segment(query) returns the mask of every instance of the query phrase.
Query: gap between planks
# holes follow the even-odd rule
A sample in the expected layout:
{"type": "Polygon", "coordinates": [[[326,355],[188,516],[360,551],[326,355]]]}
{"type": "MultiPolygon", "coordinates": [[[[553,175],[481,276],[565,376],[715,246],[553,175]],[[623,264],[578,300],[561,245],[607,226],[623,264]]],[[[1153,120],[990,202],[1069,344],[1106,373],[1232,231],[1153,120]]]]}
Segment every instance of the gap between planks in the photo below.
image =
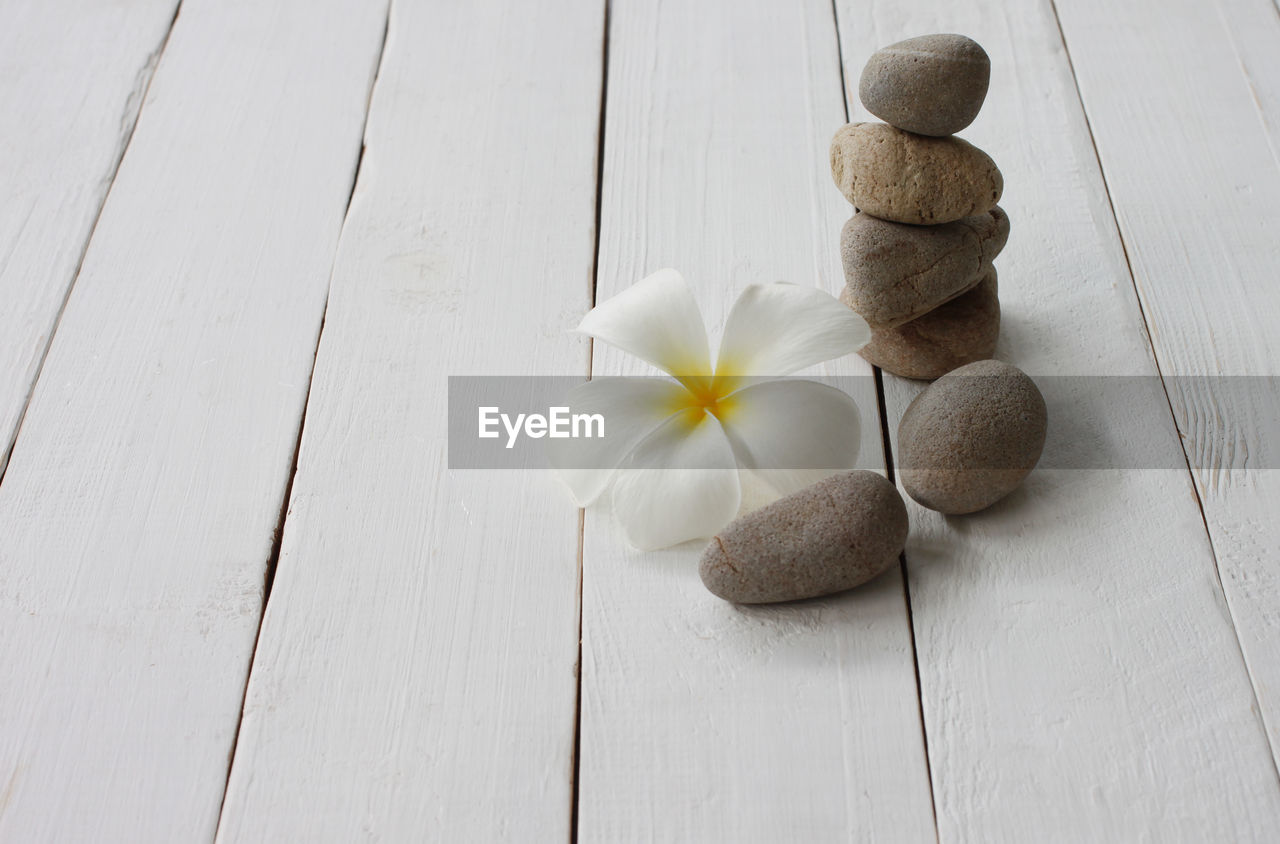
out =
{"type": "MultiPolygon", "coordinates": [[[[307,389],[299,422],[289,473],[282,496],[277,522],[272,535],[272,545],[265,565],[262,596],[257,629],[248,667],[244,678],[240,710],[228,755],[224,789],[219,809],[219,819],[214,835],[215,841],[221,829],[221,824],[244,717],[244,711],[266,611],[271,595],[276,570],[279,561],[286,522],[288,515],[315,374],[315,363],[323,336],[329,301],[327,293],[320,324],[317,331],[307,389]]],[[[342,226],[338,238],[340,243],[351,210],[367,145],[365,141],[372,98],[383,68],[394,0],[390,0],[387,7],[383,30],[376,61],[376,68],[365,99],[364,120],[361,131],[362,142],[353,167],[350,190],[347,199],[342,226]]],[[[332,283],[333,265],[330,270],[330,284],[332,283]]],[[[335,249],[334,260],[338,257],[335,249]]]]}
{"type": "MultiPolygon", "coordinates": [[[[904,549],[899,558],[904,605],[906,612],[913,671],[917,695],[917,710],[924,752],[926,778],[928,785],[935,837],[939,837],[937,801],[933,780],[932,764],[927,724],[925,716],[919,654],[917,646],[915,625],[910,592],[910,582],[904,549]]],[[[882,368],[872,365],[880,424],[884,464],[888,481],[896,487],[896,476],[882,368]]],[[[831,0],[831,6],[843,104],[846,123],[850,120],[849,104],[850,96],[846,79],[846,60],[841,34],[840,19],[837,0],[831,0]]]]}
{"type": "MultiPolygon", "coordinates": [[[[1253,700],[1253,709],[1268,743],[1272,767],[1280,783],[1280,765],[1277,761],[1280,750],[1273,742],[1259,697],[1257,682],[1241,641],[1238,621],[1223,583],[1217,548],[1209,525],[1201,492],[1195,481],[1186,437],[1181,434],[1164,372],[1159,351],[1152,337],[1152,328],[1134,272],[1128,242],[1120,225],[1112,195],[1110,179],[1098,148],[1097,141],[1058,9],[1056,0],[1047,0],[1059,36],[1104,190],[1109,216],[1124,258],[1126,272],[1133,290],[1145,337],[1175,430],[1180,431],[1178,440],[1184,458],[1186,470],[1208,544],[1217,586],[1227,610],[1236,647],[1249,679],[1253,700]]],[[[1280,16],[1280,0],[1273,0],[1273,7],[1280,16]]]]}
{"type": "MultiPolygon", "coordinates": [[[[585,510],[580,508],[578,524],[577,563],[577,620],[578,624],[577,657],[575,668],[575,701],[571,780],[570,821],[570,844],[577,844],[579,837],[579,814],[581,755],[582,697],[583,578],[584,574],[585,510]]],[[[611,0],[605,0],[601,58],[601,91],[599,113],[597,124],[596,196],[594,222],[594,245],[592,262],[590,304],[594,308],[598,289],[602,215],[609,72],[611,11],[611,0]]],[[[594,338],[587,338],[587,380],[592,376],[594,338]]]]}
{"type": "Polygon", "coordinates": [[[25,399],[10,441],[0,454],[0,484],[4,481],[9,463],[21,434],[25,419],[50,350],[82,269],[89,248],[114,185],[124,158],[131,144],[157,68],[166,49],[182,8],[182,0],[179,0],[159,45],[148,56],[138,74],[137,86],[126,103],[124,120],[127,124],[112,167],[106,178],[108,185],[94,214],[94,220],[81,246],[78,258],[50,329],[28,387],[25,399]],[[135,95],[137,107],[133,108],[135,95]]]}

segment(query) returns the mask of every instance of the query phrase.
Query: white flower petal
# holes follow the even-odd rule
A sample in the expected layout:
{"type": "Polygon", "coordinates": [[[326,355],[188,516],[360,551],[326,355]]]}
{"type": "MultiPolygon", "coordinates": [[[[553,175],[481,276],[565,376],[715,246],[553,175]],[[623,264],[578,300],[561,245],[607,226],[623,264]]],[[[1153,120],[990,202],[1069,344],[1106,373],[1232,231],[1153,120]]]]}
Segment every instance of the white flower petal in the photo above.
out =
{"type": "MultiPolygon", "coordinates": [[[[742,499],[739,506],[738,517],[762,508],[774,502],[782,496],[768,472],[757,472],[739,466],[739,475],[742,492],[742,499]]],[[[817,477],[814,482],[823,478],[817,477]]]]}
{"type": "Polygon", "coordinates": [[[578,330],[634,355],[675,376],[704,376],[710,374],[710,357],[705,326],[691,291],[682,276],[674,269],[664,269],[652,274],[610,299],[598,305],[583,318],[578,330]]]}
{"type": "Polygon", "coordinates": [[[614,511],[630,544],[642,550],[652,550],[714,535],[737,514],[741,493],[739,479],[733,452],[718,420],[699,407],[681,412],[665,422],[638,446],[624,468],[619,471],[612,495],[614,511]]]}
{"type": "Polygon", "coordinates": [[[748,286],[735,303],[726,324],[716,366],[716,375],[743,376],[785,375],[814,364],[856,352],[870,340],[870,329],[863,318],[821,289],[779,282],[748,286]]]}
{"type": "Polygon", "coordinates": [[[859,450],[859,412],[852,398],[840,390],[816,382],[796,379],[762,382],[739,390],[726,400],[722,419],[725,432],[741,465],[761,476],[783,496],[831,474],[854,468],[859,450]]]}
{"type": "Polygon", "coordinates": [[[564,400],[571,414],[599,414],[603,419],[603,437],[579,437],[544,440],[549,460],[561,481],[568,486],[578,506],[585,507],[591,504],[607,486],[616,469],[641,440],[677,411],[677,407],[689,393],[678,382],[657,378],[631,377],[600,377],[576,386],[564,400]]]}

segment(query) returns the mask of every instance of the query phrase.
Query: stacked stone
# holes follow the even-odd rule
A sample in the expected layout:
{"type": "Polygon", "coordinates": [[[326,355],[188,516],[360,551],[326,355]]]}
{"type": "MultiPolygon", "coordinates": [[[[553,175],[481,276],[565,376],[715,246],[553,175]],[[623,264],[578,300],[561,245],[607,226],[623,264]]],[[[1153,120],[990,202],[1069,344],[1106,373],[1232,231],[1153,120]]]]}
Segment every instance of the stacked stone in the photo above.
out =
{"type": "Polygon", "coordinates": [[[873,340],[860,352],[869,362],[899,376],[934,379],[964,364],[992,357],[1001,321],[994,260],[1009,238],[1009,220],[997,204],[1003,189],[1002,173],[983,151],[952,135],[971,124],[983,104],[989,84],[990,61],[979,44],[961,35],[929,35],[903,41],[875,52],[863,70],[858,94],[867,110],[887,123],[851,123],[838,130],[831,145],[831,165],[834,182],[856,210],[842,231],[841,248],[846,284],[840,300],[868,320],[873,340]]]}

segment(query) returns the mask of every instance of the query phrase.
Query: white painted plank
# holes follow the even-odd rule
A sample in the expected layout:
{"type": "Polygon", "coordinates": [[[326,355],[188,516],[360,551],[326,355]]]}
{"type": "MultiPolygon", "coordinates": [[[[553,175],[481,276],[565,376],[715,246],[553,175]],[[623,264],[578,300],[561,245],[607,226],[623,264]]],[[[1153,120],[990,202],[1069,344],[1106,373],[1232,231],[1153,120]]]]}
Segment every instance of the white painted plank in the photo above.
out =
{"type": "Polygon", "coordinates": [[[169,30],[178,0],[104,4],[95,0],[16,0],[0,5],[0,197],[0,357],[0,477],[4,472],[11,446],[57,318],[134,123],[159,50],[169,30]]]}
{"type": "MultiPolygon", "coordinates": [[[[979,515],[945,518],[912,504],[907,559],[941,841],[1265,840],[1280,820],[1280,793],[1188,476],[1175,469],[1040,469],[1012,497],[979,515]]],[[[985,46],[993,58],[992,86],[983,112],[965,136],[992,154],[1005,175],[1012,238],[998,262],[1004,323],[997,354],[1035,375],[1155,375],[1156,369],[1050,3],[838,3],[851,96],[863,63],[875,47],[931,31],[966,32],[985,46]]],[[[1043,378],[1050,406],[1049,463],[1086,436],[1107,439],[1139,438],[1170,467],[1181,458],[1169,415],[1125,416],[1135,408],[1102,405],[1094,381],[1043,378]]],[[[1114,3],[1091,13],[1101,29],[1158,38],[1145,24],[1171,19],[1170,9],[1148,5],[1144,24],[1118,25],[1114,3]]],[[[892,429],[919,385],[886,376],[886,398],[892,429]]],[[[1120,64],[1111,63],[1106,87],[1122,89],[1120,64]]],[[[1183,267],[1169,277],[1179,286],[1194,281],[1183,267]]],[[[1114,61],[1132,65],[1117,39],[1114,61]]],[[[1185,230],[1196,224],[1184,216],[1169,220],[1185,230]]],[[[1176,168],[1159,176],[1174,189],[1176,168]]],[[[1159,158],[1155,137],[1144,154],[1159,158]]]]}
{"type": "Polygon", "coordinates": [[[1204,380],[1221,376],[1280,376],[1280,286],[1280,14],[1269,0],[1221,0],[1217,2],[1132,3],[1106,12],[1110,26],[1096,25],[1103,3],[1061,2],[1062,26],[1077,67],[1080,85],[1161,366],[1170,379],[1171,397],[1190,460],[1229,603],[1266,723],[1274,756],[1280,756],[1280,573],[1276,564],[1280,548],[1280,492],[1275,385],[1256,393],[1204,380]],[[1136,28],[1145,16],[1160,17],[1160,37],[1132,42],[1119,33],[1136,28]]]}
{"type": "Polygon", "coordinates": [[[255,658],[219,841],[565,841],[570,834],[576,690],[579,516],[555,482],[540,472],[451,470],[447,467],[446,376],[586,374],[587,344],[568,332],[589,306],[594,242],[597,137],[602,77],[604,4],[562,0],[533,4],[497,0],[460,4],[395,0],[384,61],[373,96],[361,174],[339,252],[278,570],[255,658]]]}
{"type": "Polygon", "coordinates": [[[0,667],[0,839],[16,841],[208,841],[214,833],[260,609],[264,574],[293,453],[331,267],[359,149],[363,117],[385,23],[382,9],[366,2],[281,2],[268,9],[250,0],[187,0],[168,43],[35,392],[0,492],[0,636],[6,657],[0,667]]]}
{"type": "MultiPolygon", "coordinates": [[[[630,551],[608,510],[590,510],[585,525],[580,840],[736,841],[933,840],[934,834],[906,608],[898,570],[853,593],[792,606],[740,609],[706,592],[696,574],[700,544],[649,554],[630,551]]],[[[708,322],[720,326],[738,292],[748,283],[787,280],[839,291],[838,232],[850,212],[827,176],[828,139],[844,121],[833,15],[828,2],[662,4],[621,0],[613,8],[598,297],[611,297],[653,269],[673,265],[691,280],[708,322]]],[[[862,466],[884,470],[874,384],[867,377],[857,398],[863,411],[862,466]]],[[[596,343],[593,371],[608,374],[643,373],[634,360],[596,343]]],[[[870,374],[860,358],[826,366],[828,374],[870,374]]]]}

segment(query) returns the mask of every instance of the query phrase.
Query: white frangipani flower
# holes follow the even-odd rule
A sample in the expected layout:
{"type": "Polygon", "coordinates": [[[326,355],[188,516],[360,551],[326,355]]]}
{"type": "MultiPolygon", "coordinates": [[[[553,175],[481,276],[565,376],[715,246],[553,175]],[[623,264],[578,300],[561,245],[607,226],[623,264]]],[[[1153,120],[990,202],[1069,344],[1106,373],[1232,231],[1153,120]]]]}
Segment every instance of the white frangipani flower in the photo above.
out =
{"type": "Polygon", "coordinates": [[[790,492],[823,475],[853,467],[858,453],[858,411],[850,396],[832,387],[804,380],[760,381],[753,376],[781,376],[855,351],[870,341],[870,328],[862,318],[821,289],[782,283],[747,286],[729,314],[713,369],[705,326],[689,286],[677,271],[664,268],[588,312],[577,330],[635,355],[676,379],[598,377],[578,387],[568,401],[574,413],[599,413],[607,420],[605,438],[548,440],[552,462],[580,506],[590,505],[612,483],[612,506],[630,544],[647,551],[713,535],[736,515],[742,498],[738,468],[761,472],[780,495],[790,492]]]}

